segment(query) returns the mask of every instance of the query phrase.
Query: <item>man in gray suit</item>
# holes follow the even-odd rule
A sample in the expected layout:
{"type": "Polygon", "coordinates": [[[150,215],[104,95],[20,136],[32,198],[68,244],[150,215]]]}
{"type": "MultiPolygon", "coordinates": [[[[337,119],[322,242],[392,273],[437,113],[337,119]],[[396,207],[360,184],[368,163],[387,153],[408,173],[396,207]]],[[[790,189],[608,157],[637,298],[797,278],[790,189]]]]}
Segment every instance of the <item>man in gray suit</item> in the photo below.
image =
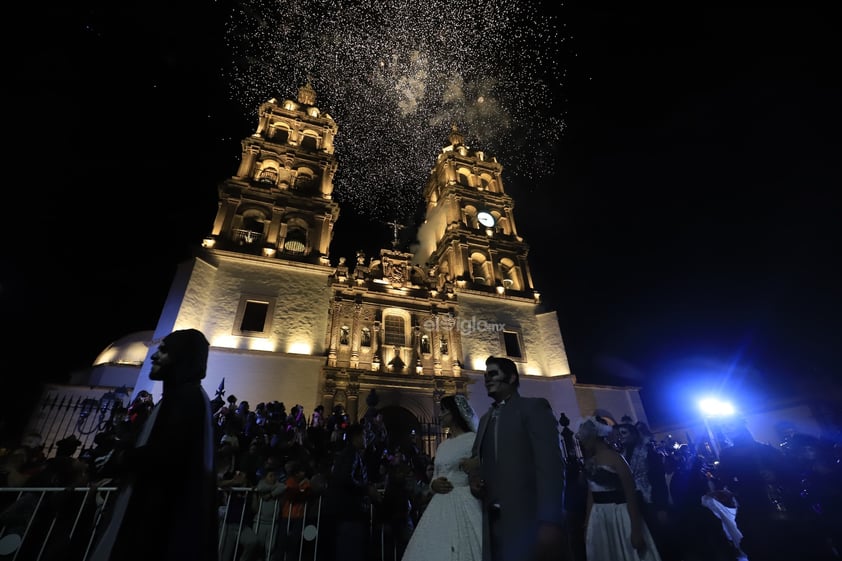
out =
{"type": "Polygon", "coordinates": [[[494,404],[481,418],[473,449],[473,457],[465,467],[469,471],[472,491],[483,503],[483,561],[562,561],[570,559],[564,508],[565,467],[559,440],[556,417],[547,399],[521,397],[518,392],[519,376],[515,363],[507,358],[491,356],[486,361],[485,387],[494,404]]]}

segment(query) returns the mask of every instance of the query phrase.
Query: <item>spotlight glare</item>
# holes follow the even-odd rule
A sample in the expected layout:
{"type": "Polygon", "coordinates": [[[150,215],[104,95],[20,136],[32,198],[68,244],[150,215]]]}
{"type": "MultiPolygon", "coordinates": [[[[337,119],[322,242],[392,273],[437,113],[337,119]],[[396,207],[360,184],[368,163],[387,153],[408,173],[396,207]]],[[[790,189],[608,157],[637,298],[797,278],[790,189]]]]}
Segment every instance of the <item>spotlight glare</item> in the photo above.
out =
{"type": "Polygon", "coordinates": [[[733,415],[735,411],[734,405],[729,402],[720,400],[717,398],[704,398],[699,401],[699,407],[704,414],[709,417],[725,417],[733,415]]]}

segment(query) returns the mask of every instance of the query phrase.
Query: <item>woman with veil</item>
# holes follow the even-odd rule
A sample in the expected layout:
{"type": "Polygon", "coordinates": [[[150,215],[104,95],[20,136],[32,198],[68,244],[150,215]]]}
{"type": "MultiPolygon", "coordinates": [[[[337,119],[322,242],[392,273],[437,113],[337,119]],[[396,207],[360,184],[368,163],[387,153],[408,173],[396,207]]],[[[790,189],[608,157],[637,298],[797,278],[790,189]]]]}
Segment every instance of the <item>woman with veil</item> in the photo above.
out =
{"type": "Polygon", "coordinates": [[[448,429],[449,437],[437,447],[434,465],[434,472],[430,487],[434,493],[408,543],[402,561],[482,561],[482,521],[481,502],[471,494],[467,473],[462,468],[463,461],[470,457],[476,433],[477,419],[465,396],[457,394],[443,397],[440,403],[440,419],[442,427],[448,429]]]}

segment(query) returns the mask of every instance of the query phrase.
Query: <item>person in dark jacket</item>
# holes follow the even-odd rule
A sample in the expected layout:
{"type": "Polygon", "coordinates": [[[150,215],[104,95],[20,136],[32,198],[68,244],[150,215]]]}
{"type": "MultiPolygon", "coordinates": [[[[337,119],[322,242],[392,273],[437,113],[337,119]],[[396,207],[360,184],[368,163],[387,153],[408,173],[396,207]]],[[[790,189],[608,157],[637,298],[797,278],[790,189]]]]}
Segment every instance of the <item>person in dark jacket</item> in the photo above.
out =
{"type": "Polygon", "coordinates": [[[164,338],[151,358],[150,380],[163,380],[163,395],[151,412],[132,448],[118,452],[114,472],[122,488],[111,512],[111,517],[91,556],[91,561],[178,560],[217,561],[218,555],[217,493],[212,420],[209,398],[200,384],[206,373],[209,345],[204,335],[195,329],[173,331],[164,338]]]}
{"type": "Polygon", "coordinates": [[[329,546],[334,548],[328,559],[342,559],[346,561],[362,561],[368,557],[371,544],[369,529],[373,506],[380,502],[381,496],[369,477],[364,455],[366,444],[363,424],[353,423],[347,428],[345,448],[336,456],[327,490],[326,501],[327,518],[325,527],[331,527],[324,534],[333,538],[334,543],[329,546]]]}
{"type": "Polygon", "coordinates": [[[473,457],[464,466],[469,475],[472,493],[483,501],[483,561],[567,561],[571,558],[564,506],[566,468],[562,453],[556,417],[549,402],[544,397],[524,397],[518,392],[520,378],[517,366],[510,358],[490,356],[486,361],[485,385],[487,393],[494,401],[490,409],[481,417],[473,447],[473,457]]]}

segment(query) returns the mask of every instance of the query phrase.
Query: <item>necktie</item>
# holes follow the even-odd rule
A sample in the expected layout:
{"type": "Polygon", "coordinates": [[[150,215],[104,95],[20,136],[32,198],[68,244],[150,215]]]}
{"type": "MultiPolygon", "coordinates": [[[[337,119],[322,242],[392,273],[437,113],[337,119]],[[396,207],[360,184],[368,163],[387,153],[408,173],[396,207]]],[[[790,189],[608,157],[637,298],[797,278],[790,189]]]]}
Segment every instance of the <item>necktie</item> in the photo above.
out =
{"type": "Polygon", "coordinates": [[[498,455],[498,425],[497,420],[499,416],[500,412],[500,406],[495,405],[492,411],[491,419],[490,420],[492,425],[494,446],[494,459],[496,463],[498,455]]]}

